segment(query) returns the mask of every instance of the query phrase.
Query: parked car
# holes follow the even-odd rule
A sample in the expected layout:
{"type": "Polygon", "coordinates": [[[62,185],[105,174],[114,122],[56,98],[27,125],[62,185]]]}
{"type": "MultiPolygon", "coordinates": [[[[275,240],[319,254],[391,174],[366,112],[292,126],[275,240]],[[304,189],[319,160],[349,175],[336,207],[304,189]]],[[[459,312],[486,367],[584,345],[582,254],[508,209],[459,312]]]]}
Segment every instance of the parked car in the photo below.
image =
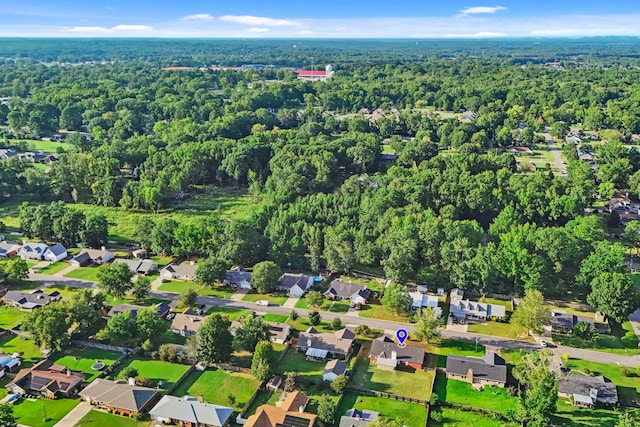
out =
{"type": "Polygon", "coordinates": [[[258,305],[263,306],[267,306],[269,305],[269,301],[267,300],[259,300],[255,303],[258,305]]]}
{"type": "Polygon", "coordinates": [[[547,342],[543,340],[540,340],[539,343],[541,347],[546,348],[549,346],[547,342]]]}

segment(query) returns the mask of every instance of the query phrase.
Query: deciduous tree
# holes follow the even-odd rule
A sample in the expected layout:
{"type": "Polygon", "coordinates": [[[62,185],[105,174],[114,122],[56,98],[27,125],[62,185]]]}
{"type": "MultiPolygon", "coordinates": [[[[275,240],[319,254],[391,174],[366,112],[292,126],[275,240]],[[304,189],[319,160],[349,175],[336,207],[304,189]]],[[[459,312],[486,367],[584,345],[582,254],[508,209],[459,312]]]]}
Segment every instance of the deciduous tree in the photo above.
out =
{"type": "Polygon", "coordinates": [[[126,264],[118,263],[119,264],[104,265],[100,267],[97,273],[98,282],[98,286],[106,292],[112,295],[117,299],[122,299],[124,296],[132,287],[131,279],[133,275],[129,268],[126,264]]]}
{"type": "Polygon", "coordinates": [[[251,284],[258,292],[265,293],[272,292],[276,289],[283,271],[272,261],[264,261],[255,265],[253,270],[251,284]]]}
{"type": "Polygon", "coordinates": [[[544,325],[549,324],[551,315],[550,310],[545,305],[544,298],[541,292],[537,290],[526,290],[525,295],[520,302],[513,314],[511,320],[512,329],[518,334],[527,333],[531,331],[535,333],[540,333],[544,330],[544,325]]]}
{"type": "Polygon", "coordinates": [[[230,323],[217,314],[206,317],[196,336],[196,352],[197,358],[207,364],[223,362],[227,362],[231,356],[233,350],[232,345],[233,338],[229,330],[230,323]]]}

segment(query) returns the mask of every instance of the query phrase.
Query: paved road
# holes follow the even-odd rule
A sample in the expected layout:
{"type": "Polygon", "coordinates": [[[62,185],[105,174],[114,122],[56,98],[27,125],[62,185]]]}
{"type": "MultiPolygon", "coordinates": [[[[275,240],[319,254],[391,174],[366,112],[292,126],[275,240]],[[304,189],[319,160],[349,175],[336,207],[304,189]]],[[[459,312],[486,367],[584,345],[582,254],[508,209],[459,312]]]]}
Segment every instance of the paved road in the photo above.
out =
{"type": "Polygon", "coordinates": [[[560,150],[553,139],[548,133],[544,133],[545,140],[554,159],[554,161],[552,164],[552,168],[559,170],[560,175],[566,177],[567,175],[566,165],[563,160],[561,154],[560,150]]]}
{"type": "MultiPolygon", "coordinates": [[[[456,340],[509,349],[536,350],[540,349],[539,344],[519,340],[458,331],[453,331],[444,329],[440,332],[442,337],[456,340]]],[[[554,346],[551,350],[555,353],[561,355],[566,353],[575,358],[601,363],[615,363],[621,366],[636,367],[640,364],[640,355],[628,356],[611,354],[603,352],[560,346],[554,346]]],[[[293,309],[280,306],[259,306],[252,302],[240,301],[229,299],[223,299],[206,296],[200,296],[197,300],[198,304],[256,311],[256,312],[278,314],[288,316],[293,309]]],[[[372,328],[393,332],[402,327],[411,333],[414,329],[413,325],[405,323],[358,317],[326,312],[321,312],[323,320],[331,321],[338,316],[345,324],[356,326],[361,325],[366,325],[372,328]]],[[[86,288],[95,288],[95,283],[81,280],[66,278],[61,278],[43,275],[31,274],[30,279],[63,285],[86,288]]],[[[152,291],[150,296],[154,298],[169,300],[173,301],[177,298],[178,294],[170,292],[152,291]]],[[[294,309],[302,317],[307,317],[310,311],[305,309],[294,309]]]]}

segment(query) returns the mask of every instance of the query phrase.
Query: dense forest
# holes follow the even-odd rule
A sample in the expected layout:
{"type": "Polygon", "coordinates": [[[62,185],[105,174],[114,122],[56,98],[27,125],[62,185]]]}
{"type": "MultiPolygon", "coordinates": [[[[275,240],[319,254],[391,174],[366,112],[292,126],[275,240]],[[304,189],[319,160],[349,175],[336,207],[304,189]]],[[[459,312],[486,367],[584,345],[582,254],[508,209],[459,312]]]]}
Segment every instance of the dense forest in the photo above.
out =
{"type": "Polygon", "coordinates": [[[188,56],[172,42],[148,42],[68,41],[45,53],[48,44],[37,42],[40,50],[28,51],[29,40],[3,45],[0,53],[7,61],[0,68],[0,114],[2,147],[16,147],[16,140],[51,136],[64,129],[72,148],[45,170],[15,158],[0,161],[0,191],[7,202],[19,198],[33,203],[21,207],[22,229],[28,236],[72,241],[83,236],[81,229],[70,239],[50,228],[56,212],[66,213],[65,208],[39,209],[34,206],[43,201],[81,202],[150,214],[139,228],[138,241],[156,252],[214,256],[248,266],[267,259],[301,270],[350,272],[357,266],[381,267],[391,281],[456,286],[477,291],[521,295],[527,289],[540,289],[547,295],[572,295],[604,307],[610,287],[633,304],[637,301],[625,272],[625,247],[607,241],[601,218],[583,215],[596,199],[610,197],[618,190],[640,195],[640,154],[628,145],[640,130],[640,71],[633,66],[635,55],[620,38],[610,48],[616,67],[606,67],[600,40],[563,41],[563,52],[583,52],[558,56],[555,43],[440,41],[429,47],[406,41],[337,43],[304,41],[291,53],[291,41],[274,42],[268,55],[259,53],[264,42],[221,42],[211,51],[212,42],[190,41],[194,50],[188,56]],[[546,129],[560,141],[579,123],[581,130],[599,132],[595,169],[578,159],[573,146],[566,149],[568,177],[559,177],[548,171],[522,173],[514,156],[503,149],[513,145],[534,146],[545,141],[540,133],[546,129]],[[214,213],[190,225],[161,217],[174,199],[213,187],[247,189],[261,209],[249,221],[230,221],[214,213]],[[297,66],[313,51],[317,61],[335,64],[335,77],[325,82],[302,81],[291,70],[277,67],[217,71],[201,65],[213,63],[236,65],[251,62],[297,66]],[[80,60],[109,62],[68,66],[41,62],[80,60]],[[153,66],[167,64],[200,67],[176,72],[153,66]],[[460,120],[461,112],[474,112],[474,120],[460,120]],[[397,154],[395,161],[381,156],[383,151],[397,154]],[[544,62],[556,59],[565,61],[552,67],[544,62]]]}

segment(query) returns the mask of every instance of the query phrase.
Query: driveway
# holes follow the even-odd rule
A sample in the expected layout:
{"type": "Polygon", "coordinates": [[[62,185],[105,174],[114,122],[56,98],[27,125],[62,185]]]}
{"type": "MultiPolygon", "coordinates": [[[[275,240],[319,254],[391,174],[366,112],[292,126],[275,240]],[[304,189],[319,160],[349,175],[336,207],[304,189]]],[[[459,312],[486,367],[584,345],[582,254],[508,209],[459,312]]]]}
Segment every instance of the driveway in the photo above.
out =
{"type": "Polygon", "coordinates": [[[53,427],[74,427],[92,408],[89,402],[83,401],[78,405],[57,423],[53,427]]]}
{"type": "Polygon", "coordinates": [[[563,160],[561,154],[560,150],[553,139],[548,133],[544,133],[545,140],[554,159],[552,164],[552,168],[558,170],[561,176],[566,177],[567,173],[566,165],[563,160]]]}

